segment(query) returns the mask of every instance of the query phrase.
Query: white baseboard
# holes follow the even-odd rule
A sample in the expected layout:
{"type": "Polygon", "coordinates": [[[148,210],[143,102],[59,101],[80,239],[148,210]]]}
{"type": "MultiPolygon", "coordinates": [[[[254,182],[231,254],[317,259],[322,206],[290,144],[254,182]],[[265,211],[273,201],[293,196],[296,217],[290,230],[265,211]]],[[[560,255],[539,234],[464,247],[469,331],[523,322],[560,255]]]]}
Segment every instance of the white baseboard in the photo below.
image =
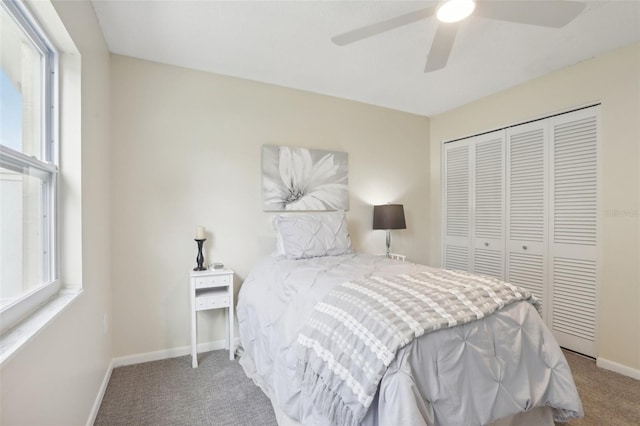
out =
{"type": "Polygon", "coordinates": [[[598,357],[596,361],[596,365],[601,368],[609,370],[638,380],[640,380],[640,370],[602,358],[598,357]]]}
{"type": "Polygon", "coordinates": [[[109,364],[101,385],[97,396],[95,400],[87,422],[86,426],[91,426],[94,424],[100,407],[108,385],[114,366],[114,362],[112,359],[109,364]]]}
{"type": "MultiPolygon", "coordinates": [[[[138,354],[115,358],[113,360],[113,368],[118,367],[137,364],[147,362],[172,358],[181,356],[190,355],[191,351],[190,345],[162,350],[138,354]]],[[[225,339],[216,341],[197,344],[197,353],[223,349],[227,348],[225,339]]],[[[239,344],[239,338],[234,339],[235,347],[237,348],[239,344]]]]}

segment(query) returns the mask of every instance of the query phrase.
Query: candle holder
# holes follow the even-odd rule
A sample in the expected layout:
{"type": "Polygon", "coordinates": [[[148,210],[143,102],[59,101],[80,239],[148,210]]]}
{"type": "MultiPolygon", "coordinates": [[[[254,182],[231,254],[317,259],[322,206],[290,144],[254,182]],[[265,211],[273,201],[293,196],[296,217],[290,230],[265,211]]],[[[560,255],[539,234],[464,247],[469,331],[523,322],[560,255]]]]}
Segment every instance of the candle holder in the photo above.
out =
{"type": "Polygon", "coordinates": [[[196,259],[197,264],[196,268],[192,269],[195,271],[203,271],[207,269],[203,265],[204,261],[204,257],[202,253],[202,249],[204,241],[206,241],[206,239],[194,239],[197,243],[198,247],[198,253],[196,259]]]}

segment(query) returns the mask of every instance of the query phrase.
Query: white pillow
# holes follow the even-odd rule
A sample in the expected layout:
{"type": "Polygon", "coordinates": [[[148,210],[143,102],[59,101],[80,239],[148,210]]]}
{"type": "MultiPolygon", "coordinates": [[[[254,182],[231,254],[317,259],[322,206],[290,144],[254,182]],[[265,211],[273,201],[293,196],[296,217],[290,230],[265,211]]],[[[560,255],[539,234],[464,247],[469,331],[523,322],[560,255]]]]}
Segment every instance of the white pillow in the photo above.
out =
{"type": "Polygon", "coordinates": [[[301,259],[324,256],[332,256],[352,253],[351,244],[346,217],[343,211],[336,212],[283,216],[276,216],[274,220],[278,238],[277,247],[278,253],[290,259],[301,259]]]}

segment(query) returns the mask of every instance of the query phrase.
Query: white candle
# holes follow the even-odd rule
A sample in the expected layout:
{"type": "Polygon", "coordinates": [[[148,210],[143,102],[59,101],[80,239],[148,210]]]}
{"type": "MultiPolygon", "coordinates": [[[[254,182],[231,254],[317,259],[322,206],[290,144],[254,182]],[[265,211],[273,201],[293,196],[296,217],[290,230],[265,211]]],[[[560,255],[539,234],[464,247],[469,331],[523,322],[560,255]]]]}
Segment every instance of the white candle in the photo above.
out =
{"type": "Polygon", "coordinates": [[[196,234],[195,239],[200,240],[204,240],[205,238],[205,227],[203,226],[197,226],[196,230],[196,234]]]}

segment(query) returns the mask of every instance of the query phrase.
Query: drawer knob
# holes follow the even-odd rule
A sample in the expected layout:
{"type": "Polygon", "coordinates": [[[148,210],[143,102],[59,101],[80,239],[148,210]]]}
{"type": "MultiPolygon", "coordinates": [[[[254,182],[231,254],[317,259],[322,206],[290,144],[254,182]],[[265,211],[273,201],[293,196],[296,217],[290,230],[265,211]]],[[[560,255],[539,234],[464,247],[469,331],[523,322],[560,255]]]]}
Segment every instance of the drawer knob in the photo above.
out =
{"type": "Polygon", "coordinates": [[[485,247],[488,247],[490,245],[488,244],[490,243],[486,242],[484,243],[485,247]]]}
{"type": "Polygon", "coordinates": [[[527,246],[525,245],[522,246],[523,250],[527,250],[527,246]]]}

